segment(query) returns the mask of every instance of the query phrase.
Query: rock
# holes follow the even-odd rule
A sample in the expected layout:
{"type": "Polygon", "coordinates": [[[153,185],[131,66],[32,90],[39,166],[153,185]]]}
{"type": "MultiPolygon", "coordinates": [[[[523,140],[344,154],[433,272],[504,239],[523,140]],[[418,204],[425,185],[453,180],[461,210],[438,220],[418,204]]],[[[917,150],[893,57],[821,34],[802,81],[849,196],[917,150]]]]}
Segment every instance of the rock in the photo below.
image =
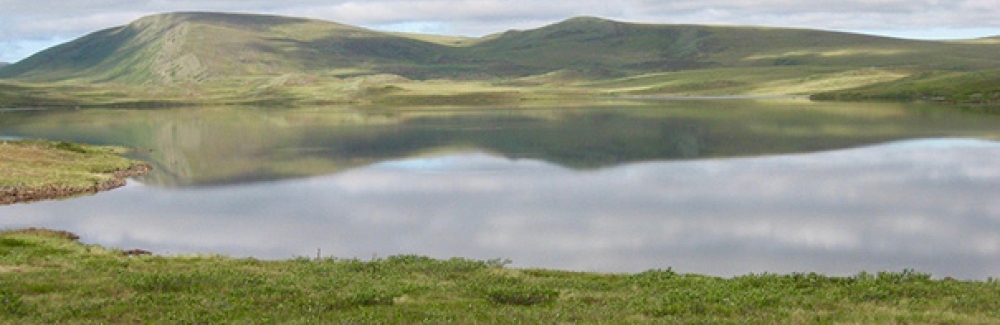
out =
{"type": "Polygon", "coordinates": [[[125,251],[123,253],[128,256],[137,256],[148,255],[152,255],[152,252],[146,250],[138,249],[133,249],[125,251]]]}

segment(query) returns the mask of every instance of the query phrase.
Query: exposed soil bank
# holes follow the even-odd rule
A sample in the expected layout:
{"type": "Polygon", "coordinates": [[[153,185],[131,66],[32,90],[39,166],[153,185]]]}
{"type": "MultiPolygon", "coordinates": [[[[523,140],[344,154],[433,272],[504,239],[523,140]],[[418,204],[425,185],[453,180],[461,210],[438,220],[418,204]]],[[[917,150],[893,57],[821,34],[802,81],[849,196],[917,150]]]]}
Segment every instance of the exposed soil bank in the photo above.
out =
{"type": "Polygon", "coordinates": [[[99,182],[89,186],[79,186],[49,185],[40,187],[26,188],[0,188],[0,205],[6,205],[18,203],[23,203],[66,198],[82,195],[92,194],[113,189],[124,186],[127,178],[148,174],[152,169],[151,165],[143,163],[139,163],[131,166],[126,169],[111,172],[112,178],[99,182]]]}

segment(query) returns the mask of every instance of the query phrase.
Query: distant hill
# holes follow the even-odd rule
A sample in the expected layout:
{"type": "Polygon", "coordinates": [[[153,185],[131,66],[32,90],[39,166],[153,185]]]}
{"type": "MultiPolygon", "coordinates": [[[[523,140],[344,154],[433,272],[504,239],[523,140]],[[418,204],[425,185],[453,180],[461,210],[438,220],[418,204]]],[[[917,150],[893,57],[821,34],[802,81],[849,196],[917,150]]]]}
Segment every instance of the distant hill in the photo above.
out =
{"type": "Polygon", "coordinates": [[[935,41],[908,40],[849,33],[802,29],[761,27],[652,24],[627,23],[592,17],[578,17],[532,30],[507,32],[487,37],[473,46],[467,48],[472,56],[487,62],[501,62],[520,67],[531,72],[570,69],[576,70],[605,69],[629,74],[720,67],[758,67],[801,65],[845,66],[850,67],[892,66],[896,67],[913,66],[929,68],[972,69],[1000,66],[1000,59],[986,51],[997,48],[935,41]]]}
{"type": "Polygon", "coordinates": [[[408,74],[417,64],[447,61],[447,47],[413,39],[329,22],[296,18],[256,15],[204,13],[175,13],[145,17],[127,25],[99,31],[39,53],[0,71],[0,77],[16,78],[37,81],[80,79],[95,81],[159,82],[194,81],[226,76],[269,75],[294,72],[345,72],[367,73],[372,71],[408,74]]]}
{"type": "Polygon", "coordinates": [[[658,72],[727,67],[821,66],[854,68],[897,67],[955,70],[1000,69],[996,44],[983,44],[906,40],[846,33],[798,29],[680,25],[635,24],[590,17],[574,18],[538,29],[506,32],[477,39],[389,33],[318,20],[260,15],[213,13],[172,13],[146,17],[124,26],[102,30],[41,52],[0,70],[0,78],[34,81],[78,80],[92,82],[162,83],[197,82],[214,79],[297,74],[344,77],[357,75],[392,74],[412,79],[446,78],[488,80],[492,78],[523,77],[567,70],[588,77],[618,77],[658,72]]]}

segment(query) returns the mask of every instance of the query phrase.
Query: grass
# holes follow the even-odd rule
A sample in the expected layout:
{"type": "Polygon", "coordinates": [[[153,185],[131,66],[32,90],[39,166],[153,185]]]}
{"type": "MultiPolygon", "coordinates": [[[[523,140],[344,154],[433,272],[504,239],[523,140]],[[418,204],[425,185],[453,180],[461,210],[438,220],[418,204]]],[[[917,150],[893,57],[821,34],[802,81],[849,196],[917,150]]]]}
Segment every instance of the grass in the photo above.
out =
{"type": "Polygon", "coordinates": [[[38,188],[51,185],[60,186],[81,187],[90,186],[112,178],[114,172],[124,170],[138,163],[121,156],[127,149],[118,147],[93,146],[73,143],[31,140],[29,141],[0,141],[0,188],[38,188]]]}
{"type": "Polygon", "coordinates": [[[142,108],[154,107],[241,105],[272,106],[349,105],[363,107],[408,106],[468,106],[501,105],[512,106],[552,100],[591,100],[620,96],[700,96],[723,95],[805,95],[842,90],[900,80],[911,74],[903,70],[881,69],[856,69],[848,67],[744,67],[641,74],[622,78],[595,78],[570,71],[564,71],[520,78],[501,78],[493,80],[411,80],[397,75],[381,74],[346,77],[326,75],[290,74],[215,79],[195,84],[174,84],[151,87],[144,85],[41,83],[31,84],[0,81],[0,107],[78,107],[87,108],[110,107],[142,108]]]}
{"type": "Polygon", "coordinates": [[[1000,104],[1000,70],[982,70],[984,71],[961,72],[925,71],[888,82],[878,83],[841,90],[823,92],[813,95],[813,99],[862,100],[929,100],[971,104],[986,104],[995,106],[1000,104]]]}
{"type": "Polygon", "coordinates": [[[274,106],[349,105],[369,106],[400,105],[404,106],[449,104],[462,105],[491,105],[501,103],[516,103],[524,97],[531,97],[532,90],[524,87],[496,86],[483,81],[445,80],[413,81],[399,76],[381,74],[346,77],[299,74],[282,74],[273,76],[260,76],[216,79],[196,84],[174,84],[151,87],[144,85],[127,85],[104,83],[25,83],[0,80],[0,107],[97,108],[155,108],[189,106],[274,106]]]}
{"type": "Polygon", "coordinates": [[[218,78],[195,84],[180,83],[151,87],[144,85],[121,85],[105,83],[28,83],[0,81],[0,107],[123,107],[130,108],[233,105],[276,106],[348,105],[366,108],[428,106],[516,106],[554,100],[596,100],[603,98],[645,96],[790,95],[809,95],[818,100],[893,100],[938,99],[951,102],[995,104],[1000,97],[998,70],[967,72],[886,68],[869,68],[802,66],[775,66],[702,69],[672,72],[654,72],[619,78],[597,78],[571,71],[560,71],[525,77],[488,80],[413,80],[390,74],[359,75],[354,76],[295,74],[218,78]]]}
{"type": "Polygon", "coordinates": [[[36,324],[133,323],[611,323],[725,323],[754,324],[793,323],[937,323],[986,324],[1000,322],[1000,281],[937,280],[910,270],[832,278],[816,274],[753,274],[730,279],[678,273],[671,270],[654,270],[633,274],[607,274],[506,268],[503,261],[480,261],[461,259],[440,260],[417,256],[397,256],[367,261],[352,259],[297,259],[274,261],[208,256],[127,256],[123,251],[79,243],[72,234],[34,229],[0,231],[0,323],[36,324]]]}
{"type": "Polygon", "coordinates": [[[832,91],[896,80],[907,76],[907,72],[887,69],[852,69],[841,67],[756,67],[754,68],[726,68],[646,74],[617,79],[603,80],[581,83],[582,87],[616,95],[655,96],[659,95],[678,96],[750,95],[806,95],[821,91],[832,91]]]}

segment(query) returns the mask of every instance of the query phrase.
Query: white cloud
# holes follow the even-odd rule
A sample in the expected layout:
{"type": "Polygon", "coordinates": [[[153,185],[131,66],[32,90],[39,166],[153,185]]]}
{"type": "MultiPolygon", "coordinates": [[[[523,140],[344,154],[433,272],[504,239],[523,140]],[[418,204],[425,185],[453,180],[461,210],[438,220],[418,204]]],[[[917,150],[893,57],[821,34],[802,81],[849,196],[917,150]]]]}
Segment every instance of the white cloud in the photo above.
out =
{"type": "Polygon", "coordinates": [[[812,154],[697,161],[649,162],[588,171],[573,171],[536,160],[514,160],[482,154],[465,154],[385,162],[324,177],[204,188],[168,189],[133,184],[108,193],[73,200],[5,207],[0,212],[0,228],[40,227],[70,230],[99,245],[124,248],[140,247],[160,253],[196,252],[277,258],[307,255],[319,247],[327,254],[339,257],[404,254],[483,259],[504,257],[526,266],[614,272],[673,267],[681,271],[726,276],[758,272],[817,272],[846,276],[857,272],[914,268],[941,276],[977,279],[995,275],[1000,244],[997,228],[1000,205],[995,203],[1000,181],[994,162],[1000,159],[1000,145],[986,140],[914,140],[908,142],[812,154]]]}

